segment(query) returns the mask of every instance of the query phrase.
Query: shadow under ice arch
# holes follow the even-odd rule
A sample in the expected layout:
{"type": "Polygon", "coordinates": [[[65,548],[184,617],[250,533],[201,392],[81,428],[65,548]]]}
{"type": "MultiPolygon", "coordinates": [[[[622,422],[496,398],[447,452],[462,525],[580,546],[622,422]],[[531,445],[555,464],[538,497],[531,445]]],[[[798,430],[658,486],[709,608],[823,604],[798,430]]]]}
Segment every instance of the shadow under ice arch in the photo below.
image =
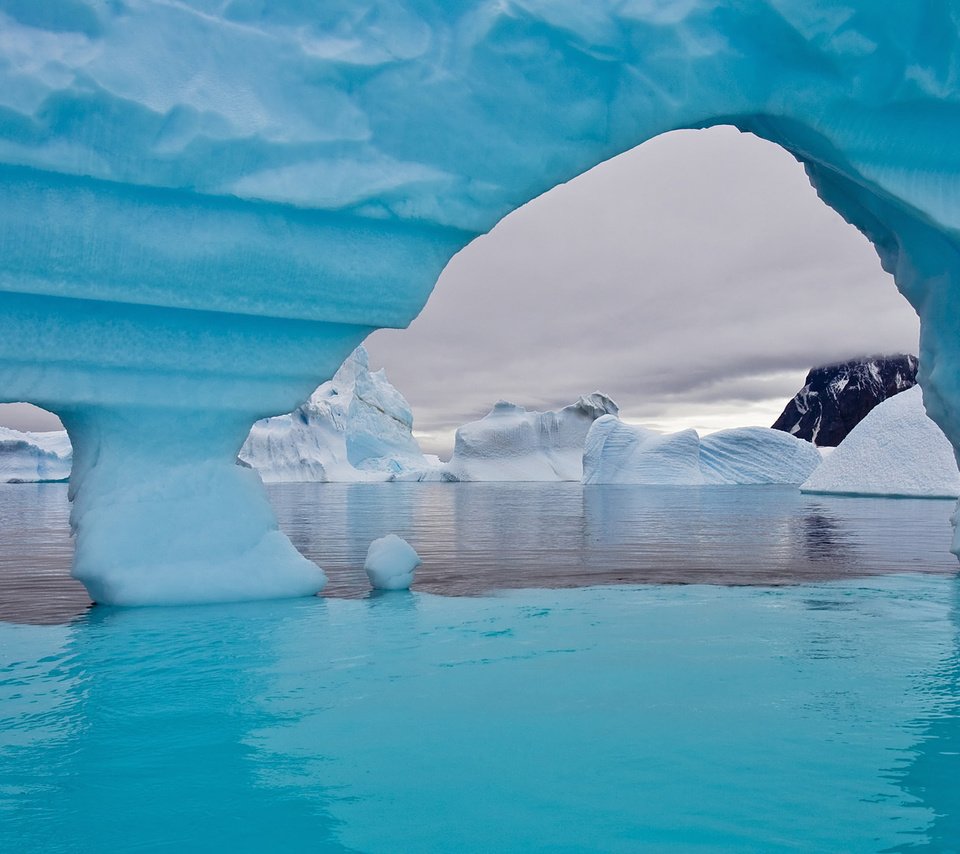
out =
{"type": "Polygon", "coordinates": [[[61,415],[76,452],[71,488],[76,546],[75,572],[97,601],[127,604],[207,601],[310,594],[321,588],[324,576],[279,532],[255,474],[232,463],[252,421],[293,408],[374,328],[405,326],[418,313],[448,258],[514,208],[599,163],[666,131],[729,123],[779,144],[803,162],[822,199],[868,236],[921,319],[921,378],[928,412],[960,447],[960,51],[960,2],[776,0],[642,0],[589,3],[537,0],[435,4],[419,0],[250,3],[132,3],[110,8],[94,2],[52,0],[42,8],[0,2],[0,398],[32,401],[61,415]]]}

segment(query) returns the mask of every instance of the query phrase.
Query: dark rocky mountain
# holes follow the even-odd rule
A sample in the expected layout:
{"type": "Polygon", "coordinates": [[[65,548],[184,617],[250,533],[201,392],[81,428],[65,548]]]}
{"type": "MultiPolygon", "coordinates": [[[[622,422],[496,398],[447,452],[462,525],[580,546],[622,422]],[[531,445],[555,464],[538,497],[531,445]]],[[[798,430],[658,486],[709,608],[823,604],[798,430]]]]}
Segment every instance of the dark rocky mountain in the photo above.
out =
{"type": "Polygon", "coordinates": [[[878,356],[814,368],[807,375],[805,385],[787,405],[782,414],[772,426],[820,446],[832,447],[838,445],[846,436],[877,404],[915,385],[918,362],[917,356],[900,354],[888,356],[878,356]]]}

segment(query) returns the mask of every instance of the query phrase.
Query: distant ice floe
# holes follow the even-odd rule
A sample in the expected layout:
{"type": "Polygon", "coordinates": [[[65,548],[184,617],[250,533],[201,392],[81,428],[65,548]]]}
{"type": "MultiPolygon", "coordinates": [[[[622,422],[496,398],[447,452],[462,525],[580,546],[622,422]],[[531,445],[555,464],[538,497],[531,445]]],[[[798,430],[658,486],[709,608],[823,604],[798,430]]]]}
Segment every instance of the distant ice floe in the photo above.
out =
{"type": "Polygon", "coordinates": [[[701,438],[693,429],[667,434],[626,423],[613,416],[605,416],[595,421],[586,438],[583,462],[583,483],[588,484],[707,485],[716,484],[798,484],[804,481],[822,461],[816,446],[781,431],[760,427],[747,427],[721,431],[701,438]]]}
{"type": "Polygon", "coordinates": [[[69,479],[72,463],[72,447],[65,431],[39,432],[26,432],[0,427],[0,482],[12,483],[62,481],[69,479]]]}
{"type": "Polygon", "coordinates": [[[952,446],[940,429],[926,414],[920,387],[916,386],[879,404],[862,420],[801,486],[801,491],[811,493],[941,498],[960,498],[960,476],[952,446]]]}
{"type": "Polygon", "coordinates": [[[386,590],[407,590],[413,582],[415,569],[421,564],[421,559],[413,547],[402,538],[395,534],[389,534],[370,543],[364,567],[373,589],[386,590]]]}

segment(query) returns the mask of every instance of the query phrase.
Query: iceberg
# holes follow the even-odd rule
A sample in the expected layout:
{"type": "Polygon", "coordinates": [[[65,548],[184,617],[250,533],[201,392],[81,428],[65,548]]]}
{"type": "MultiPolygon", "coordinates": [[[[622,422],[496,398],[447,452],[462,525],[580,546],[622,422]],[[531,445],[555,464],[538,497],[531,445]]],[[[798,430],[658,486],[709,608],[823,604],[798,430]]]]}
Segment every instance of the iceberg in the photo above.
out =
{"type": "Polygon", "coordinates": [[[626,423],[614,416],[604,416],[594,423],[586,438],[583,462],[583,484],[707,485],[760,484],[801,484],[821,462],[821,455],[813,444],[772,428],[750,427],[725,430],[701,437],[692,429],[666,434],[626,423]]]}
{"type": "Polygon", "coordinates": [[[62,431],[40,432],[23,432],[0,426],[0,482],[17,483],[63,481],[69,478],[72,462],[72,448],[66,433],[62,431]]]}
{"type": "Polygon", "coordinates": [[[922,390],[916,386],[888,399],[874,408],[849,434],[800,487],[802,492],[849,495],[870,495],[900,497],[960,498],[960,474],[952,445],[940,429],[925,413],[922,390]]]}
{"type": "Polygon", "coordinates": [[[500,400],[484,418],[461,426],[456,430],[454,451],[449,462],[420,478],[465,481],[579,481],[582,477],[584,444],[588,432],[596,419],[618,411],[617,405],[606,395],[596,392],[587,396],[581,396],[576,403],[556,411],[538,412],[500,400]]]}
{"type": "Polygon", "coordinates": [[[817,447],[808,441],[800,439],[772,428],[756,427],[745,427],[718,431],[700,438],[700,465],[706,483],[731,484],[769,484],[774,483],[801,484],[822,461],[822,455],[817,447]]]}
{"type": "Polygon", "coordinates": [[[367,350],[361,345],[346,360],[331,380],[318,387],[308,401],[289,414],[264,419],[255,423],[239,454],[239,462],[257,470],[265,482],[316,481],[370,481],[385,480],[410,472],[420,472],[435,465],[422,452],[412,434],[413,418],[408,402],[389,382],[383,370],[370,373],[367,350]]]}
{"type": "Polygon", "coordinates": [[[445,263],[460,249],[524,203],[601,162],[669,130],[730,124],[780,145],[803,163],[819,197],[865,234],[921,319],[920,382],[929,414],[954,443],[960,441],[960,345],[956,325],[960,295],[960,101],[952,39],[957,26],[954,4],[871,0],[776,0],[643,2],[547,0],[413,4],[393,0],[251,3],[59,1],[0,5],[0,401],[30,401],[60,416],[73,442],[72,520],[76,538],[75,572],[99,602],[137,604],[303,595],[319,591],[324,579],[278,530],[257,477],[233,463],[254,421],[296,409],[376,327],[405,328],[422,308],[445,263]]]}
{"type": "Polygon", "coordinates": [[[380,590],[407,590],[412,585],[415,570],[422,562],[416,551],[402,538],[394,534],[389,534],[375,540],[370,544],[364,566],[365,571],[373,588],[380,590]]]}

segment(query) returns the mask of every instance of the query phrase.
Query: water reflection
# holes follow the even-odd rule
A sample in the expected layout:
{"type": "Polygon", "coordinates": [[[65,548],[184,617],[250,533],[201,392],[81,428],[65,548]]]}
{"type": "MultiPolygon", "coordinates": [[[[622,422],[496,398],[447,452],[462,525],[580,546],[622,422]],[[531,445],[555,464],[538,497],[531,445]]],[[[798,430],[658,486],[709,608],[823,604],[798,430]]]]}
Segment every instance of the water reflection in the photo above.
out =
{"type": "Polygon", "coordinates": [[[928,700],[926,714],[910,724],[918,734],[912,761],[893,771],[891,776],[906,794],[915,798],[918,808],[929,810],[933,821],[926,830],[911,835],[911,840],[890,851],[909,852],[920,849],[955,854],[960,851],[960,583],[954,585],[952,613],[953,638],[940,662],[921,687],[928,700]]]}
{"type": "MultiPolygon", "coordinates": [[[[370,590],[362,565],[370,541],[391,532],[407,538],[424,557],[414,588],[447,595],[470,595],[508,588],[552,588],[617,583],[704,583],[730,585],[777,585],[906,571],[956,573],[957,561],[949,552],[951,502],[805,496],[792,487],[705,487],[581,486],[577,484],[282,484],[268,487],[281,527],[301,551],[329,572],[327,596],[363,598],[370,590]]],[[[62,484],[0,488],[0,619],[56,623],[81,613],[89,601],[81,587],[68,578],[71,545],[68,537],[66,491],[62,484]]]]}

